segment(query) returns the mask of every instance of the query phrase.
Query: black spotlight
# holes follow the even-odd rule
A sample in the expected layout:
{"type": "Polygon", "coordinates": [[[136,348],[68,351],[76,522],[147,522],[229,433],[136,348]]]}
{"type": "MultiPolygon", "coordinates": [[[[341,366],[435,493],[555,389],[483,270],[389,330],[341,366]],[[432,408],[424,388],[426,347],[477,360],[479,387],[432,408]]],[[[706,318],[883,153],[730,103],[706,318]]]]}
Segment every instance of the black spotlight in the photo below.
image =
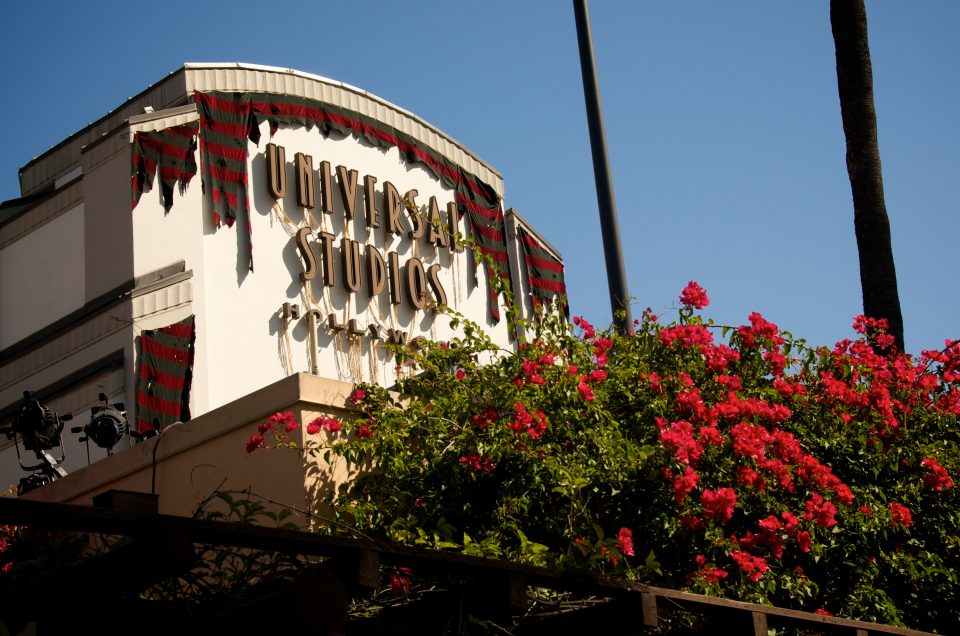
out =
{"type": "Polygon", "coordinates": [[[66,456],[63,450],[61,435],[65,422],[73,418],[69,415],[61,417],[54,411],[41,404],[30,391],[24,391],[24,397],[10,427],[0,428],[0,434],[14,440],[19,463],[24,471],[36,471],[28,477],[21,479],[17,494],[22,494],[66,475],[66,471],[60,466],[66,456]],[[20,441],[25,450],[33,451],[39,463],[31,465],[25,464],[20,453],[20,441]],[[56,458],[49,452],[58,447],[60,448],[60,457],[56,458]]]}
{"type": "Polygon", "coordinates": [[[60,436],[64,426],[63,422],[71,417],[60,418],[57,413],[42,405],[38,400],[34,399],[32,392],[25,391],[23,400],[14,419],[12,426],[13,433],[19,435],[22,440],[26,450],[41,451],[50,450],[61,444],[60,436]]]}
{"type": "Polygon", "coordinates": [[[108,455],[112,453],[113,448],[129,431],[129,426],[123,404],[119,403],[111,405],[107,403],[107,396],[103,393],[99,393],[100,404],[91,408],[91,420],[85,427],[72,427],[71,432],[85,434],[79,440],[88,444],[88,460],[89,458],[89,442],[91,441],[99,447],[107,450],[108,455]]]}

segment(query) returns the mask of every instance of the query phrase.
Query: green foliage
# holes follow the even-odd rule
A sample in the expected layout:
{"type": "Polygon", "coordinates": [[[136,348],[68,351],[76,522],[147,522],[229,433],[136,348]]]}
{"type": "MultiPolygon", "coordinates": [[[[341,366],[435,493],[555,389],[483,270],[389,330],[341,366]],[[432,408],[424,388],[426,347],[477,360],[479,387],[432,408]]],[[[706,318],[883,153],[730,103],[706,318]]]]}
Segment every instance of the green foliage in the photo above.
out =
{"type": "Polygon", "coordinates": [[[304,449],[315,457],[338,457],[367,470],[325,496],[340,526],[399,543],[624,577],[744,600],[946,632],[960,632],[960,504],[951,478],[960,468],[960,344],[914,358],[894,352],[880,323],[859,316],[854,325],[861,336],[829,348],[812,348],[755,314],[739,328],[714,326],[694,311],[706,303],[706,294],[693,283],[684,291],[677,321],[663,325],[647,310],[629,335],[600,330],[577,318],[574,329],[556,313],[542,312],[536,321],[518,325],[526,337],[515,351],[502,351],[472,322],[455,316],[456,338],[395,351],[404,370],[397,386],[402,399],[377,386],[361,385],[349,400],[358,416],[344,423],[318,419],[304,449]]]}

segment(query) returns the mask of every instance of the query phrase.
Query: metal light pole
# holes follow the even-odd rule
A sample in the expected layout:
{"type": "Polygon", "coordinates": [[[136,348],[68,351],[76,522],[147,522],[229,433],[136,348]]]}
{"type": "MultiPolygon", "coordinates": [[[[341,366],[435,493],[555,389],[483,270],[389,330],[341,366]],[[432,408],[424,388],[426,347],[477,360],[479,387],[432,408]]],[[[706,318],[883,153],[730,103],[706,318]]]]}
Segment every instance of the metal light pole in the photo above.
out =
{"type": "Polygon", "coordinates": [[[630,298],[624,266],[612,179],[610,174],[599,88],[593,51],[593,45],[586,0],[573,0],[585,97],[597,192],[601,230],[603,241],[610,299],[615,327],[624,334],[632,327],[632,318],[629,303],[630,298]]]}

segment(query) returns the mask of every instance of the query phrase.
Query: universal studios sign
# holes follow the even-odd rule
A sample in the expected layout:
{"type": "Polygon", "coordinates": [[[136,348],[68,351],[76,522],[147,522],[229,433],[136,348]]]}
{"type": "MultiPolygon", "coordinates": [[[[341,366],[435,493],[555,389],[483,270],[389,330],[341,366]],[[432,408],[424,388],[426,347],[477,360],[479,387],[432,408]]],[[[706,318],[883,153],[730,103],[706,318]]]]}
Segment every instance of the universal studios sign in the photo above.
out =
{"type": "MultiPolygon", "coordinates": [[[[340,194],[344,226],[361,215],[369,237],[381,231],[385,247],[398,239],[418,243],[420,253],[447,250],[452,254],[462,252],[455,239],[460,232],[458,207],[454,201],[446,201],[442,208],[436,196],[430,196],[423,209],[417,200],[419,193],[416,188],[403,191],[390,181],[379,182],[375,175],[362,175],[362,198],[360,190],[361,176],[358,171],[344,165],[333,166],[327,161],[315,162],[310,155],[298,152],[293,157],[293,183],[289,183],[285,148],[271,142],[266,149],[267,188],[274,200],[285,197],[290,187],[295,188],[297,205],[306,210],[318,210],[323,214],[334,215],[334,194],[340,194]]],[[[350,294],[365,292],[371,300],[389,289],[389,302],[394,305],[405,304],[414,310],[448,305],[448,297],[441,281],[439,262],[426,267],[420,257],[412,256],[402,261],[397,250],[387,250],[343,236],[339,238],[330,232],[303,227],[298,230],[294,239],[304,265],[299,277],[304,283],[318,279],[327,287],[339,287],[350,294]]]]}

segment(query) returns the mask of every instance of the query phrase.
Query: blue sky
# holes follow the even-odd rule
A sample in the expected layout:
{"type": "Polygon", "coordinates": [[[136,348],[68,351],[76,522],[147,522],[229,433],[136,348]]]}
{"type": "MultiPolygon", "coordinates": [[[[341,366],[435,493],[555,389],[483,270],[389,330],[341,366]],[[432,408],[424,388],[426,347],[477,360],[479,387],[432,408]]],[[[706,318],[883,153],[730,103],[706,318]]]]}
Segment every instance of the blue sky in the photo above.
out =
{"type": "MultiPolygon", "coordinates": [[[[636,315],[647,305],[666,318],[673,315],[677,295],[688,280],[700,281],[712,298],[705,316],[737,326],[754,310],[813,344],[828,344],[852,335],[851,320],[861,306],[852,206],[846,168],[827,2],[594,1],[590,8],[627,273],[636,315]]],[[[3,90],[0,117],[6,124],[0,167],[0,201],[18,196],[17,171],[24,163],[186,62],[244,62],[290,67],[350,83],[410,110],[465,144],[504,175],[507,205],[521,211],[565,256],[572,311],[604,325],[610,316],[572,8],[566,1],[406,2],[185,2],[171,0],[135,9],[128,2],[13,3],[5,8],[6,33],[0,43],[3,90]]],[[[910,3],[887,0],[867,3],[881,153],[908,350],[915,353],[960,336],[960,266],[955,245],[960,235],[960,127],[958,123],[960,3],[950,0],[910,3]]]]}

